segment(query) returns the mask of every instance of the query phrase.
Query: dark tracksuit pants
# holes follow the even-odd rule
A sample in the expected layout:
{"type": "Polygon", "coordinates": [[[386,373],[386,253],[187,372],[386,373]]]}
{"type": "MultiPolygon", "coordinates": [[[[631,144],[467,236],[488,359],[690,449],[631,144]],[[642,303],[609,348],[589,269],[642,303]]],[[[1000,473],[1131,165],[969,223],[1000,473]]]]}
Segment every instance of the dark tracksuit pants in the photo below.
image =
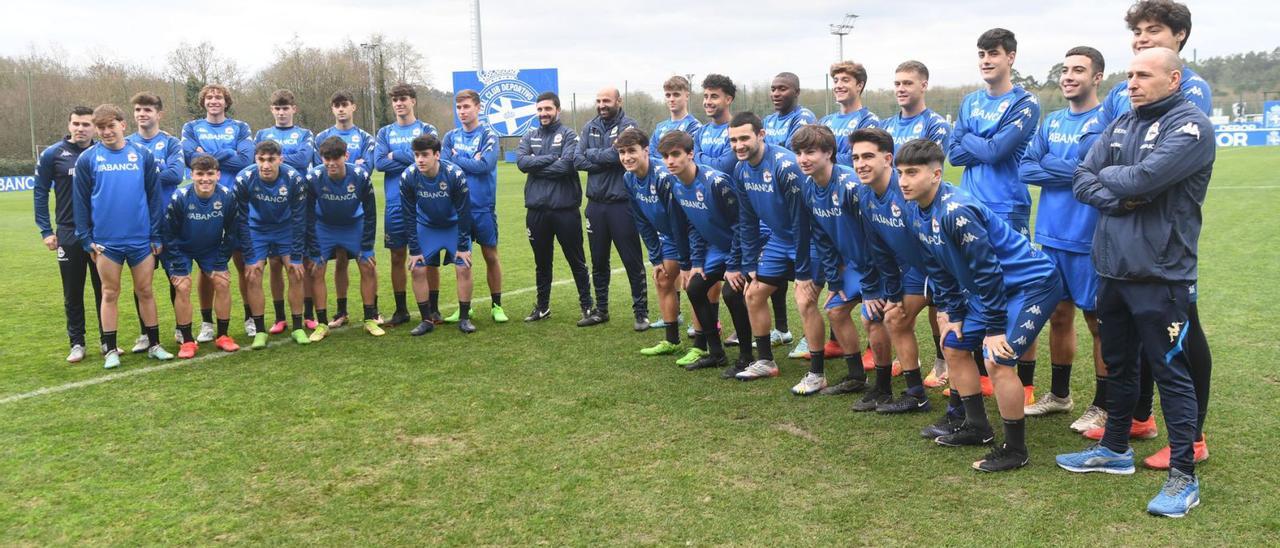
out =
{"type": "MultiPolygon", "coordinates": [[[[1190,307],[1190,315],[1188,331],[1184,344],[1184,349],[1188,356],[1192,381],[1195,387],[1197,402],[1197,440],[1203,432],[1209,400],[1210,380],[1212,368],[1212,355],[1198,313],[1197,304],[1193,302],[1190,307]]],[[[1145,419],[1151,416],[1153,409],[1155,386],[1154,377],[1150,366],[1144,359],[1142,363],[1140,393],[1133,417],[1145,419]]]]}
{"type": "Polygon", "coordinates": [[[1189,359],[1184,349],[1190,318],[1189,285],[1180,283],[1115,280],[1103,277],[1100,283],[1097,300],[1103,358],[1109,373],[1107,398],[1108,416],[1102,445],[1118,453],[1127,450],[1131,420],[1140,390],[1140,355],[1150,366],[1159,390],[1171,448],[1170,466],[1188,474],[1194,474],[1193,443],[1196,436],[1197,407],[1195,389],[1191,378],[1189,359]]]}
{"type": "Polygon", "coordinates": [[[579,295],[580,307],[584,310],[591,308],[590,284],[584,256],[581,220],[577,208],[562,208],[558,209],[528,209],[526,215],[526,229],[535,260],[536,306],[540,309],[546,309],[549,305],[550,294],[553,275],[552,265],[555,241],[559,241],[562,252],[569,265],[579,295]]]}
{"type": "Polygon", "coordinates": [[[625,269],[630,285],[633,313],[638,318],[648,317],[647,294],[647,279],[643,252],[630,203],[626,202],[606,203],[588,200],[585,212],[592,263],[592,281],[595,289],[596,305],[601,312],[607,313],[609,308],[609,298],[611,246],[616,248],[625,269]]]}
{"type": "Polygon", "coordinates": [[[84,295],[86,271],[90,278],[94,294],[94,302],[100,327],[101,281],[95,265],[89,256],[77,242],[70,244],[60,244],[57,253],[63,292],[67,334],[71,345],[86,345],[85,334],[85,316],[84,295]]]}

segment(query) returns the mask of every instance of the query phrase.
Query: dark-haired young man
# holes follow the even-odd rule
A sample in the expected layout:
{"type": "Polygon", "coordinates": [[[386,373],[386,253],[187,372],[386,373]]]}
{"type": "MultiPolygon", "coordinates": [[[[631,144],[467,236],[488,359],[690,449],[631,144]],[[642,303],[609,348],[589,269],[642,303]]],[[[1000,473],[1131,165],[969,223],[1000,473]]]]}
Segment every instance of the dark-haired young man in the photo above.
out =
{"type": "MultiPolygon", "coordinates": [[[[491,317],[496,324],[508,322],[508,317],[501,305],[502,272],[498,251],[498,230],[496,209],[497,165],[499,150],[499,137],[490,127],[480,122],[480,98],[476,90],[460,90],[455,97],[455,111],[462,125],[446,133],[442,145],[441,158],[455,165],[465,173],[470,196],[472,221],[471,236],[479,246],[485,261],[487,282],[491,299],[491,317]]],[[[460,312],[456,311],[443,320],[453,324],[460,320],[460,312]]]]}
{"type": "Polygon", "coordinates": [[[672,131],[683,131],[694,137],[696,143],[702,124],[687,110],[691,92],[691,86],[689,80],[683,76],[675,75],[667,79],[663,84],[663,93],[664,101],[670,114],[670,118],[657,123],[648,145],[649,153],[657,160],[661,160],[658,150],[658,143],[665,134],[672,131]]]}
{"type": "MultiPolygon", "coordinates": [[[[291,91],[284,89],[273,91],[269,99],[270,110],[274,121],[274,127],[260,129],[254,137],[255,144],[268,140],[274,141],[280,144],[284,158],[284,163],[303,176],[308,172],[315,153],[314,137],[310,130],[294,126],[293,119],[297,112],[297,107],[294,95],[291,91]]],[[[284,309],[284,277],[282,264],[272,263],[270,271],[270,284],[273,302],[276,314],[276,322],[269,329],[270,334],[278,334],[284,331],[287,324],[284,309]]],[[[307,329],[316,329],[317,324],[314,318],[314,302],[310,285],[310,277],[303,277],[304,311],[304,324],[307,329]]]]}
{"type": "MultiPolygon", "coordinates": [[[[816,123],[816,118],[812,111],[798,104],[800,85],[798,76],[790,72],[783,72],[776,75],[770,85],[770,98],[775,111],[764,117],[765,143],[779,146],[791,151],[791,140],[795,132],[802,126],[816,123]]],[[[787,313],[786,286],[784,281],[772,294],[771,301],[776,329],[771,330],[770,343],[776,345],[790,345],[794,338],[789,329],[787,313]]]]}
{"type": "Polygon", "coordinates": [[[449,162],[440,160],[441,143],[435,135],[421,135],[411,142],[415,163],[400,176],[401,210],[406,217],[403,239],[407,242],[415,296],[421,316],[421,323],[410,332],[410,336],[420,336],[432,331],[435,324],[430,312],[439,312],[426,298],[431,291],[426,268],[451,263],[455,266],[459,307],[458,329],[465,334],[475,333],[476,328],[470,319],[470,309],[472,290],[471,263],[471,204],[467,180],[462,170],[449,162]],[[444,256],[443,264],[440,259],[442,252],[444,256]]]}
{"type": "MultiPolygon", "coordinates": [[[[373,165],[374,137],[354,124],[354,114],[357,109],[357,105],[352,94],[346,91],[337,91],[331,97],[331,111],[335,120],[335,125],[317,134],[314,141],[318,144],[322,143],[330,137],[338,137],[347,144],[348,162],[362,168],[367,172],[372,173],[373,165]]],[[[334,268],[334,281],[337,309],[333,318],[329,323],[330,328],[340,327],[348,322],[347,300],[349,281],[349,257],[344,253],[339,253],[334,268]]],[[[317,147],[317,153],[312,163],[316,165],[325,163],[317,147]]]]}
{"type": "MultiPolygon", "coordinates": [[[[185,170],[180,140],[159,129],[159,123],[163,116],[163,104],[160,97],[150,92],[141,92],[134,95],[131,101],[137,131],[128,137],[129,141],[147,148],[153,153],[159,173],[158,180],[159,187],[167,202],[183,179],[185,170]]],[[[204,342],[212,341],[214,337],[214,327],[211,309],[205,316],[197,340],[204,342]]],[[[149,346],[144,333],[138,338],[133,349],[135,353],[145,352],[149,346]]],[[[176,288],[169,283],[169,293],[171,304],[176,302],[176,288]]],[[[175,337],[181,344],[182,336],[175,328],[175,337]]],[[[160,260],[160,266],[168,273],[168,265],[160,260]]],[[[140,304],[134,295],[135,309],[140,304]]]]}
{"type": "Polygon", "coordinates": [[[707,124],[702,127],[695,139],[694,159],[695,165],[705,165],[722,173],[731,173],[737,161],[729,142],[728,129],[732,113],[731,109],[736,93],[736,85],[729,77],[718,74],[709,74],[702,82],[703,105],[704,111],[709,119],[707,124]]]}

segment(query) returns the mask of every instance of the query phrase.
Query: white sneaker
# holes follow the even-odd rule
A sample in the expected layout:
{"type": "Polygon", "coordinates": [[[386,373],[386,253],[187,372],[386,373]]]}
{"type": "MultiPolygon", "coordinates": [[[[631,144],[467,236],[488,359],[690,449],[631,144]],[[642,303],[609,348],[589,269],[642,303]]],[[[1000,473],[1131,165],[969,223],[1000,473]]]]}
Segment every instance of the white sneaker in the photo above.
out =
{"type": "Polygon", "coordinates": [[[246,319],[244,323],[245,331],[247,337],[254,337],[257,333],[255,322],[251,319],[246,319]]]}
{"type": "Polygon", "coordinates": [[[184,342],[180,329],[176,328],[173,333],[175,342],[180,345],[184,342]]]}
{"type": "Polygon", "coordinates": [[[772,329],[770,335],[770,341],[773,346],[782,346],[790,344],[793,342],[794,338],[790,331],[782,332],[776,329],[772,329]]]}
{"type": "Polygon", "coordinates": [[[751,364],[743,371],[736,374],[735,377],[740,380],[747,381],[771,377],[775,377],[779,375],[779,370],[775,362],[771,360],[757,360],[751,364]]]}
{"type": "Polygon", "coordinates": [[[196,341],[199,343],[205,343],[213,341],[215,338],[215,324],[207,322],[202,322],[200,328],[199,332],[196,337],[196,341]]]}
{"type": "Polygon", "coordinates": [[[1028,416],[1040,416],[1055,413],[1067,412],[1073,409],[1074,404],[1072,399],[1069,394],[1066,398],[1060,398],[1047,391],[1033,404],[1028,406],[1024,406],[1024,414],[1028,416]]]}
{"type": "Polygon", "coordinates": [[[789,354],[787,357],[793,359],[804,359],[809,352],[809,346],[808,348],[807,338],[801,337],[799,342],[789,354]]]}
{"type": "Polygon", "coordinates": [[[133,353],[141,353],[146,352],[152,347],[146,334],[142,334],[135,340],[135,344],[130,351],[133,353]]]}
{"type": "Polygon", "coordinates": [[[1090,405],[1086,410],[1084,414],[1070,425],[1071,429],[1079,433],[1083,433],[1091,429],[1098,428],[1105,428],[1107,417],[1107,412],[1103,409],[1094,405],[1090,405]]]}
{"type": "Polygon", "coordinates": [[[70,363],[78,363],[84,359],[86,352],[85,346],[77,344],[72,346],[68,355],[65,360],[70,363]]]}
{"type": "Polygon", "coordinates": [[[793,394],[801,396],[808,396],[817,393],[827,387],[827,382],[824,376],[816,374],[812,372],[808,372],[799,383],[793,386],[791,390],[793,394]]]}

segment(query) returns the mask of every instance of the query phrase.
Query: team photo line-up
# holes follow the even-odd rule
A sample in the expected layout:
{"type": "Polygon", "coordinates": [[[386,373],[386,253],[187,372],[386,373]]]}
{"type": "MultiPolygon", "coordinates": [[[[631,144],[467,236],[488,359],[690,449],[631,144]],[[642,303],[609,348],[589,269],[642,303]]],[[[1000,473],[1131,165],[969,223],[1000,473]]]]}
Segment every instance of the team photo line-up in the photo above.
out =
{"type": "MultiPolygon", "coordinates": [[[[832,92],[841,110],[819,120],[797,102],[801,82],[793,73],[780,73],[770,83],[774,112],[765,117],[732,110],[737,87],[726,75],[710,74],[700,83],[707,124],[689,114],[690,81],[675,75],[662,86],[671,117],[648,134],[624,113],[617,88],[603,88],[596,96],[597,115],[578,133],[560,122],[560,99],[551,91],[536,97],[537,126],[522,136],[515,159],[525,181],[526,230],[535,260],[536,302],[524,322],[548,319],[555,245],[558,241],[578,292],[581,328],[609,322],[610,253],[616,248],[629,280],[635,331],[663,328],[663,339],[640,354],[671,357],[688,370],[716,368],[724,379],[755,380],[779,376],[772,347],[790,343],[785,292],[792,281],[803,334],[789,357],[808,359],[810,369],[790,391],[801,396],[861,393],[851,409],[891,414],[929,411],[926,387],[946,387],[947,410],[920,434],[942,446],[995,446],[972,467],[990,473],[1027,465],[1026,417],[1071,411],[1076,309],[1080,309],[1091,334],[1096,393],[1071,428],[1098,442],[1080,452],[1057,455],[1056,464],[1070,472],[1134,473],[1132,439],[1158,436],[1152,403],[1158,386],[1170,444],[1142,462],[1169,475],[1147,511],[1179,518],[1200,502],[1195,465],[1209,456],[1203,433],[1212,360],[1195,305],[1201,210],[1215,155],[1209,85],[1178,58],[1191,30],[1190,12],[1177,1],[1136,2],[1125,15],[1135,54],[1122,81],[1100,99],[1105,60],[1095,47],[1073,47],[1065,53],[1058,85],[1069,106],[1042,117],[1036,96],[1011,82],[1018,41],[1010,30],[990,29],[977,38],[978,69],[986,86],[964,97],[953,124],[926,106],[929,70],[917,60],[898,64],[893,81],[899,111],[883,121],[861,104],[868,72],[850,60],[831,65],[832,92]],[[1048,323],[1052,387],[1037,398],[1033,383],[1039,332],[1048,323]],[[934,366],[924,378],[914,322],[925,309],[933,332],[934,366]],[[983,397],[995,396],[1004,439],[998,443],[983,397]],[[680,336],[682,291],[692,307],[688,344],[680,336]],[[844,360],[848,373],[828,384],[827,358],[844,360]],[[648,276],[656,285],[660,320],[649,321],[648,276]],[[946,162],[965,168],[958,186],[942,180],[946,162]],[[1033,247],[1029,185],[1040,187],[1033,247]],[[727,308],[735,335],[721,339],[720,302],[727,308]],[[592,259],[589,273],[583,242],[583,215],[592,259]],[[578,171],[587,171],[585,211],[578,171]]],[[[198,95],[206,117],[185,123],[179,138],[158,130],[163,101],[148,91],[132,97],[135,133],[127,134],[126,112],[111,104],[71,110],[67,137],[45,150],[36,166],[35,219],[48,249],[59,254],[72,363],[86,358],[84,283],[92,279],[105,368],[121,365],[117,336],[122,271],[128,264],[142,333],[132,350],[163,361],[175,358],[161,344],[152,276],[159,265],[168,277],[181,359],[195,356],[202,341],[232,353],[230,264],[235,264],[250,348],[266,348],[269,334],[285,333],[298,344],[316,343],[347,322],[348,263],[357,263],[363,329],[375,337],[409,321],[409,282],[421,317],[408,334],[421,336],[448,322],[472,334],[473,245],[485,260],[492,321],[504,323],[495,203],[499,136],[480,122],[480,95],[467,89],[454,95],[459,126],[444,135],[415,116],[416,91],[403,83],[389,90],[396,121],[371,136],[353,124],[355,101],[349,92],[332,94],[334,126],[316,135],[294,125],[295,97],[281,89],[269,99],[276,126],[256,132],[226,115],[233,98],[227,87],[210,83],[198,95]],[[374,245],[379,212],[370,178],[375,169],[384,174],[383,245],[389,250],[395,309],[386,320],[380,315],[374,245]],[[458,311],[444,318],[439,309],[440,267],[451,264],[457,277],[458,311]],[[337,310],[329,317],[326,269],[333,259],[337,310]],[[264,277],[269,281],[276,322],[265,323],[264,277]],[[49,222],[49,190],[56,194],[55,219],[49,222]]]]}

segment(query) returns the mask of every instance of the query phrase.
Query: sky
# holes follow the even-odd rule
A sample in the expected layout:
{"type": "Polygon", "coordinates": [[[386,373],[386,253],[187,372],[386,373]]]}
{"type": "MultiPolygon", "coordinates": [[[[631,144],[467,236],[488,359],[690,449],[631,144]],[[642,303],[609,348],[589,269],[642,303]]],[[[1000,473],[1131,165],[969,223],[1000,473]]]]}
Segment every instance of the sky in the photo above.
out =
{"type": "MultiPolygon", "coordinates": [[[[695,83],[710,71],[726,74],[740,84],[765,84],[779,71],[797,72],[804,88],[822,87],[827,67],[838,58],[838,41],[828,30],[849,12],[859,15],[844,42],[844,57],[863,63],[869,71],[868,89],[887,89],[898,62],[916,58],[930,67],[932,85],[978,84],[975,40],[984,30],[998,26],[1014,31],[1020,44],[1015,68],[1040,79],[1073,46],[1090,45],[1104,52],[1109,72],[1121,71],[1132,55],[1123,16],[1130,2],[1123,0],[1028,1],[1016,5],[986,0],[959,2],[896,0],[891,2],[765,1],[652,3],[480,0],[484,68],[558,68],[561,92],[591,95],[606,84],[660,94],[662,81],[672,74],[694,74],[695,83]]],[[[98,55],[162,70],[167,52],[182,42],[210,41],[248,75],[270,63],[269,52],[297,37],[306,46],[331,47],[348,38],[358,43],[374,33],[413,42],[426,57],[433,87],[452,90],[452,71],[473,69],[469,0],[354,2],[350,0],[171,2],[45,0],[8,9],[9,28],[0,35],[0,54],[10,56],[57,47],[67,53],[70,64],[85,66],[98,55]],[[101,28],[102,16],[121,16],[123,24],[113,32],[101,28]],[[145,38],[136,30],[149,27],[145,38]]],[[[1183,57],[1205,57],[1280,47],[1275,21],[1280,20],[1280,3],[1273,0],[1190,0],[1194,26],[1183,57]]]]}

